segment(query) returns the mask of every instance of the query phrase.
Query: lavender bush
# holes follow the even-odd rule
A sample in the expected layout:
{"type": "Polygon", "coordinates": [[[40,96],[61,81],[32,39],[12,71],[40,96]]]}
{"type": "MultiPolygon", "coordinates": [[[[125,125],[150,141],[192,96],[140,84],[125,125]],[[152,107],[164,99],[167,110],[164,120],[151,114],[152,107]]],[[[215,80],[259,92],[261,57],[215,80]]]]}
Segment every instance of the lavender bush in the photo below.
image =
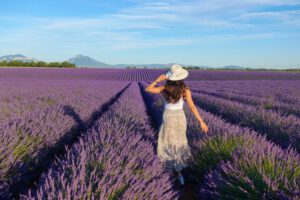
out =
{"type": "Polygon", "coordinates": [[[22,197],[22,199],[42,199],[46,198],[55,199],[116,199],[120,198],[125,199],[177,199],[177,193],[172,190],[172,181],[169,172],[165,171],[155,154],[152,145],[152,140],[142,136],[145,132],[148,136],[155,135],[152,129],[145,120],[149,120],[143,116],[140,119],[141,113],[145,112],[145,108],[139,105],[143,103],[139,99],[140,93],[137,85],[132,85],[110,108],[96,123],[94,127],[87,133],[85,137],[81,138],[79,143],[68,149],[65,157],[56,160],[38,183],[38,189],[35,191],[29,191],[28,195],[22,197]]]}
{"type": "MultiPolygon", "coordinates": [[[[242,182],[238,182],[228,183],[228,187],[235,183],[232,189],[228,188],[222,189],[224,184],[220,179],[212,180],[215,177],[219,177],[214,170],[221,164],[234,162],[239,163],[243,161],[245,155],[252,159],[252,162],[256,161],[265,162],[261,167],[259,164],[255,167],[261,170],[261,176],[270,178],[277,179],[278,185],[286,184],[284,187],[278,187],[268,194],[270,199],[275,198],[296,198],[299,190],[299,181],[300,177],[299,158],[298,153],[290,146],[286,151],[268,141],[265,136],[261,135],[250,129],[237,126],[228,123],[218,117],[213,115],[198,108],[201,114],[210,128],[209,134],[204,137],[197,137],[196,133],[199,126],[190,112],[187,110],[187,118],[190,124],[189,126],[188,137],[192,147],[193,158],[190,163],[190,178],[202,185],[199,189],[199,199],[262,199],[267,197],[263,190],[270,191],[269,186],[263,187],[259,185],[252,189],[253,196],[248,194],[250,192],[243,188],[238,191],[234,187],[240,188],[244,186],[242,182]],[[249,153],[245,153],[239,149],[243,149],[249,153]],[[240,152],[237,157],[235,152],[240,152]],[[211,169],[215,174],[211,174],[211,169]],[[217,184],[218,188],[214,189],[217,184]],[[226,194],[220,193],[225,191],[226,194]],[[287,159],[290,162],[286,163],[287,159]],[[235,197],[234,194],[238,192],[235,197]]],[[[239,168],[239,170],[247,170],[247,167],[253,166],[253,163],[248,162],[239,168]]],[[[253,177],[247,177],[241,172],[240,179],[252,180],[253,177]]],[[[152,106],[152,108],[158,110],[162,109],[162,104],[158,106],[152,106]]],[[[151,96],[158,102],[161,97],[157,96],[151,96]]]]}
{"type": "Polygon", "coordinates": [[[300,149],[300,137],[299,133],[300,127],[300,119],[293,116],[288,116],[284,117],[275,112],[243,104],[240,103],[214,97],[208,95],[202,94],[200,95],[195,95],[195,103],[203,108],[212,112],[220,115],[230,122],[237,123],[242,126],[246,126],[252,128],[257,131],[263,134],[266,134],[269,139],[280,145],[286,149],[290,144],[299,151],[300,149]]]}
{"type": "MultiPolygon", "coordinates": [[[[96,80],[137,81],[152,81],[169,68],[161,69],[114,69],[110,68],[92,69],[66,69],[68,68],[61,69],[45,68],[41,69],[37,68],[30,69],[24,68],[1,68],[0,78],[3,79],[17,78],[44,79],[54,80],[65,79],[71,79],[76,80],[80,79],[89,80],[96,80]]],[[[275,80],[286,81],[300,81],[300,74],[298,73],[285,72],[267,71],[243,71],[233,70],[235,71],[227,70],[197,70],[187,69],[190,73],[189,78],[188,76],[187,81],[205,81],[210,80],[223,81],[233,81],[247,80],[258,81],[256,80],[265,81],[271,81],[275,80]]]]}
{"type": "MultiPolygon", "coordinates": [[[[35,171],[43,167],[47,162],[49,155],[54,154],[62,148],[66,143],[70,143],[80,132],[82,128],[82,123],[90,121],[87,116],[87,112],[91,116],[93,109],[98,108],[124,87],[126,83],[122,82],[108,82],[112,84],[111,91],[99,90],[96,84],[94,91],[101,93],[96,96],[98,98],[88,98],[80,95],[84,92],[77,93],[73,90],[71,94],[67,92],[69,87],[61,86],[61,95],[65,90],[67,95],[57,99],[57,103],[53,105],[46,105],[39,107],[39,105],[32,111],[25,111],[22,115],[2,121],[0,128],[1,133],[0,138],[1,143],[0,150],[0,198],[8,198],[34,179],[36,175],[35,171]],[[68,108],[74,106],[74,112],[78,111],[80,113],[76,117],[69,112],[68,108]],[[63,99],[65,99],[66,104],[63,104],[63,99]]],[[[74,82],[72,88],[84,86],[78,83],[74,82]]],[[[30,104],[26,99],[17,99],[15,100],[30,104]]],[[[90,90],[86,90],[88,94],[93,89],[89,83],[90,90]]],[[[31,89],[34,93],[37,86],[33,86],[31,89]]],[[[49,89],[44,92],[39,91],[46,96],[49,89]]],[[[104,83],[98,82],[99,86],[104,83]]],[[[25,90],[29,92],[30,88],[25,90]]],[[[20,94],[23,94],[21,89],[20,94]]]]}
{"type": "Polygon", "coordinates": [[[256,97],[255,94],[251,95],[245,95],[237,93],[231,93],[228,91],[216,92],[215,89],[207,90],[209,89],[201,90],[197,89],[193,89],[193,92],[201,93],[216,97],[223,98],[227,100],[237,101],[238,102],[247,104],[258,107],[261,109],[273,110],[284,116],[289,115],[294,115],[298,117],[300,117],[300,108],[299,104],[293,103],[295,104],[282,102],[270,97],[256,97]]]}
{"type": "MultiPolygon", "coordinates": [[[[0,199],[18,198],[25,199],[179,199],[181,194],[174,186],[173,176],[166,171],[156,156],[157,132],[162,121],[163,99],[161,95],[153,95],[145,92],[145,87],[167,69],[22,69],[0,69],[0,199]]],[[[205,136],[200,130],[200,126],[187,106],[184,107],[188,124],[187,135],[193,155],[186,173],[186,182],[196,185],[199,199],[299,199],[299,153],[299,114],[300,106],[299,73],[191,70],[186,83],[192,88],[193,98],[202,117],[209,127],[209,133],[205,136]]]]}
{"type": "Polygon", "coordinates": [[[241,146],[235,150],[232,156],[232,161],[222,161],[216,169],[209,172],[205,177],[204,184],[199,190],[199,195],[200,199],[283,199],[300,199],[300,158],[296,151],[290,148],[286,150],[283,150],[277,146],[265,142],[261,143],[256,141],[251,147],[247,146],[241,146]]]}

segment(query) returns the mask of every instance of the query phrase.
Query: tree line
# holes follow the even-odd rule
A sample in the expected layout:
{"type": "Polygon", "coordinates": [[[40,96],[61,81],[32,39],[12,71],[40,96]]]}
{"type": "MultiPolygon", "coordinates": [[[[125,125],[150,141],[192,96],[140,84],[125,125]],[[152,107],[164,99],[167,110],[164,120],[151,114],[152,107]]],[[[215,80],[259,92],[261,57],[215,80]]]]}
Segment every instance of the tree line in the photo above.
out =
{"type": "Polygon", "coordinates": [[[33,61],[31,62],[18,61],[14,60],[15,61],[0,61],[0,66],[17,67],[48,67],[65,68],[75,68],[76,66],[76,65],[65,61],[63,62],[51,62],[47,63],[42,61],[34,62],[33,61]]]}

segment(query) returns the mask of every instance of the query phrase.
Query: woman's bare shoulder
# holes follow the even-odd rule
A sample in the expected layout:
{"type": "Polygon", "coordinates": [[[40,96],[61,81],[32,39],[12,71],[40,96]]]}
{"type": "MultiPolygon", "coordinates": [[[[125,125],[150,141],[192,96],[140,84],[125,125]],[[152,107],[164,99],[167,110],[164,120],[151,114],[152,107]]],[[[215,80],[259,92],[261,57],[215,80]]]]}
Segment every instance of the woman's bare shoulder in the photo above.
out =
{"type": "Polygon", "coordinates": [[[190,93],[191,91],[189,87],[187,86],[185,89],[185,91],[190,93]]]}
{"type": "Polygon", "coordinates": [[[185,93],[184,97],[185,96],[191,96],[191,92],[189,87],[186,87],[185,90],[184,94],[185,93]]]}

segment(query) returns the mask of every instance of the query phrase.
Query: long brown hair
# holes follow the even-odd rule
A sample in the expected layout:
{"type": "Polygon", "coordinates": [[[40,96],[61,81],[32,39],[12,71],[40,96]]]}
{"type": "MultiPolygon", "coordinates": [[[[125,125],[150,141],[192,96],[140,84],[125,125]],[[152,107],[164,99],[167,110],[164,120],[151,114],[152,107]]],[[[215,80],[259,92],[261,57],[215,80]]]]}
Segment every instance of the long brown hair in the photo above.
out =
{"type": "Polygon", "coordinates": [[[182,95],[185,100],[185,89],[188,88],[184,82],[183,80],[174,81],[168,80],[166,80],[166,82],[163,92],[162,90],[162,94],[165,99],[168,103],[176,103],[181,97],[182,95]]]}

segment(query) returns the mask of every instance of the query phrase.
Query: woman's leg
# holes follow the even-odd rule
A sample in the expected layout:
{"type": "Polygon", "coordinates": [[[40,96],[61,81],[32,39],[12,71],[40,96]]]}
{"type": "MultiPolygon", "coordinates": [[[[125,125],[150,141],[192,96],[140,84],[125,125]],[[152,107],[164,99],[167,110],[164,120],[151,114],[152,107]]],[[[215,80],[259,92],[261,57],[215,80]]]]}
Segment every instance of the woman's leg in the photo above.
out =
{"type": "Polygon", "coordinates": [[[181,175],[181,170],[177,170],[177,174],[178,180],[180,185],[184,185],[184,178],[182,174],[181,175]]]}

